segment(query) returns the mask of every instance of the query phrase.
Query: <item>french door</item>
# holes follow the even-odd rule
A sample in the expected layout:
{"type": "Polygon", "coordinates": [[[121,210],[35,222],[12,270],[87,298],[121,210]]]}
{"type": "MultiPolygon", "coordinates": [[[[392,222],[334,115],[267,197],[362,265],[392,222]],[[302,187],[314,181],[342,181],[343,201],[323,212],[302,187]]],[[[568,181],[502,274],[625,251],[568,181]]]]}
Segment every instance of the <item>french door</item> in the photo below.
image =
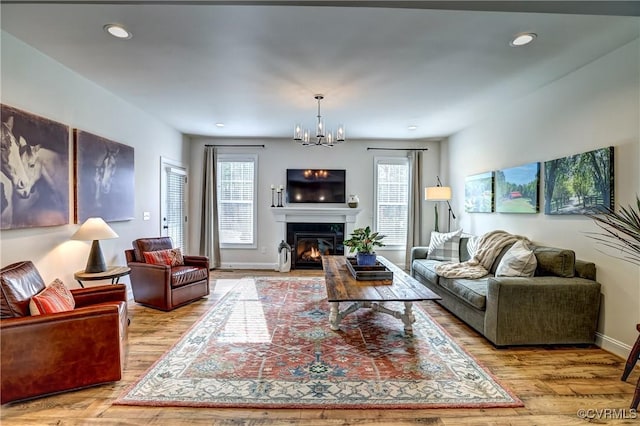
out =
{"type": "Polygon", "coordinates": [[[188,192],[187,187],[188,181],[186,168],[174,161],[163,158],[161,161],[161,179],[162,183],[161,198],[161,235],[171,237],[175,248],[180,248],[184,254],[187,246],[187,224],[188,218],[186,201],[188,192]]]}

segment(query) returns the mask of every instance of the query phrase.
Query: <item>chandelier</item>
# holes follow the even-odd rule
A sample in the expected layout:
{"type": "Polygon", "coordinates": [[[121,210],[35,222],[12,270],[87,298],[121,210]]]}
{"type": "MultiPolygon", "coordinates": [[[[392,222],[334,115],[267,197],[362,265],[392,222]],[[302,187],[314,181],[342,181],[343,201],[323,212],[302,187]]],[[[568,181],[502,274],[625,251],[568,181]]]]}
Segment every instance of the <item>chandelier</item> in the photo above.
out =
{"type": "Polygon", "coordinates": [[[317,122],[315,132],[315,141],[311,141],[311,131],[307,129],[303,129],[300,124],[296,124],[294,128],[294,140],[304,146],[322,146],[331,147],[345,141],[345,130],[344,125],[339,124],[334,135],[332,131],[326,129],[325,124],[320,112],[320,101],[325,98],[322,94],[318,94],[313,97],[317,100],[318,107],[317,122]]]}

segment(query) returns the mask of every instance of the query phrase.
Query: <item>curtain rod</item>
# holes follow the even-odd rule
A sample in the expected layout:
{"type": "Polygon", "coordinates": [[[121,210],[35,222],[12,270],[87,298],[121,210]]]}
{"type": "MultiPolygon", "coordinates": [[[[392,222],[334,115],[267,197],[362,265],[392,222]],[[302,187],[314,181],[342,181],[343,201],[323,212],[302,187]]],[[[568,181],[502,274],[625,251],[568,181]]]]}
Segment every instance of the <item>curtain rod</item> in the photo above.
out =
{"type": "Polygon", "coordinates": [[[394,150],[413,151],[426,151],[429,149],[427,148],[383,148],[371,147],[367,147],[367,150],[394,150]]]}
{"type": "Polygon", "coordinates": [[[243,145],[223,144],[206,144],[205,147],[236,147],[240,148],[249,147],[253,147],[264,148],[265,146],[264,144],[256,145],[243,145]]]}

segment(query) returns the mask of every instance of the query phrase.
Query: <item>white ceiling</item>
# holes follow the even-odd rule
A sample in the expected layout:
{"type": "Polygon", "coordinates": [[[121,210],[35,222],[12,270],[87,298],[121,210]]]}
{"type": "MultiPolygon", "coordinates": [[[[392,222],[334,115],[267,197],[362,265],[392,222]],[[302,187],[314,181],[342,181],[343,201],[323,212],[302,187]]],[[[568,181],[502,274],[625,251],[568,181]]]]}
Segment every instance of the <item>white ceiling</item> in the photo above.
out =
{"type": "MultiPolygon", "coordinates": [[[[246,2],[242,5],[211,1],[104,2],[96,5],[88,1],[65,3],[45,2],[3,2],[1,9],[2,29],[122,98],[186,134],[228,137],[291,137],[295,121],[313,127],[316,113],[315,93],[325,94],[321,112],[329,128],[344,122],[348,138],[406,139],[440,137],[455,133],[499,107],[573,71],[639,36],[638,3],[621,12],[637,16],[594,15],[429,9],[424,7],[445,7],[442,2],[398,2],[403,8],[373,7],[393,2],[346,2],[350,7],[334,6],[341,2],[310,2],[315,5],[280,5],[299,2],[246,2]],[[123,23],[134,35],[130,40],[113,39],[102,30],[106,23],[123,23]],[[518,49],[509,46],[510,37],[525,30],[539,34],[534,44],[518,49]],[[216,122],[225,122],[225,128],[216,128],[216,122]],[[408,130],[409,124],[418,126],[415,131],[408,130]]],[[[535,2],[503,2],[511,10],[525,3],[535,9],[535,2]]],[[[574,11],[591,2],[571,2],[574,11]]],[[[460,10],[469,2],[452,2],[460,10]]],[[[606,8],[603,13],[620,13],[606,8]]]]}

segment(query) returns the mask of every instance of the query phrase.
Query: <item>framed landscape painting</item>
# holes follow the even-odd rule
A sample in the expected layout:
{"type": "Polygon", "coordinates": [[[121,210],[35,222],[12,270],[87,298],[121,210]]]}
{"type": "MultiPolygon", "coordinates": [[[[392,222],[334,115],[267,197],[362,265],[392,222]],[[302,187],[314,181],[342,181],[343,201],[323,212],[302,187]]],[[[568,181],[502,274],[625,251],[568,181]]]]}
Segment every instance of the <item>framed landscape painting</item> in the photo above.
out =
{"type": "Polygon", "coordinates": [[[135,197],[134,148],[80,130],[74,129],[74,142],[76,155],[75,176],[76,195],[75,216],[76,223],[83,223],[88,217],[101,217],[108,222],[134,219],[135,197]]]}
{"type": "Polygon", "coordinates": [[[557,215],[595,213],[601,205],[614,209],[614,147],[607,147],[586,152],[545,162],[544,166],[545,186],[545,214],[557,215]]]}
{"type": "Polygon", "coordinates": [[[510,168],[499,170],[495,172],[495,206],[496,212],[507,213],[539,213],[539,187],[540,163],[535,162],[510,168]]]}
{"type": "Polygon", "coordinates": [[[70,195],[69,174],[69,129],[66,125],[5,105],[0,105],[1,127],[0,220],[0,229],[12,229],[64,225],[69,223],[69,199],[70,195]]]}
{"type": "Polygon", "coordinates": [[[494,197],[493,188],[494,177],[493,172],[488,172],[469,176],[465,178],[465,212],[493,212],[493,201],[494,197]]]}

